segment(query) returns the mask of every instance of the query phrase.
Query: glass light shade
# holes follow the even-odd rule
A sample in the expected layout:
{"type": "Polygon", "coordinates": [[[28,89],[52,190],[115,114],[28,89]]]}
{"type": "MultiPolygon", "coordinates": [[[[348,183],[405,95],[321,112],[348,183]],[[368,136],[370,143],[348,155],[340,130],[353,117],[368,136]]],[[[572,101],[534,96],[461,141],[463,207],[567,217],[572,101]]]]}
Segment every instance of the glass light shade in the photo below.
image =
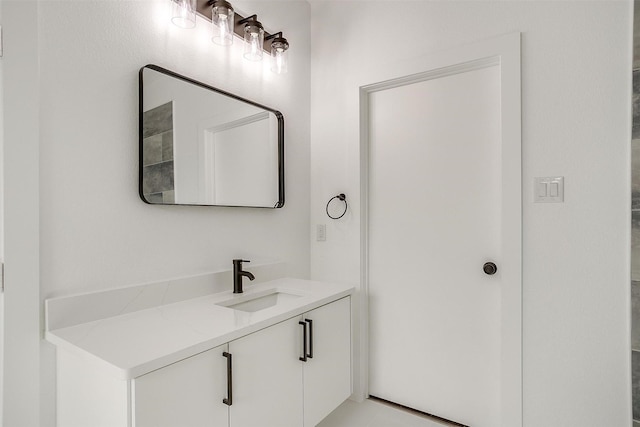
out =
{"type": "Polygon", "coordinates": [[[172,23],[179,27],[184,28],[194,28],[196,24],[196,0],[172,0],[172,17],[171,19],[172,23]]]}
{"type": "Polygon", "coordinates": [[[247,23],[244,29],[244,42],[245,40],[244,55],[245,59],[252,61],[258,61],[262,60],[263,52],[264,30],[259,21],[253,21],[247,23]]]}
{"type": "Polygon", "coordinates": [[[288,68],[288,51],[289,45],[285,38],[275,38],[272,43],[271,48],[271,53],[273,57],[271,70],[278,74],[282,74],[287,72],[288,68]]]}
{"type": "Polygon", "coordinates": [[[212,13],[213,34],[212,41],[216,44],[224,46],[228,46],[233,44],[234,24],[235,26],[234,15],[234,10],[228,2],[219,0],[213,4],[212,13]]]}

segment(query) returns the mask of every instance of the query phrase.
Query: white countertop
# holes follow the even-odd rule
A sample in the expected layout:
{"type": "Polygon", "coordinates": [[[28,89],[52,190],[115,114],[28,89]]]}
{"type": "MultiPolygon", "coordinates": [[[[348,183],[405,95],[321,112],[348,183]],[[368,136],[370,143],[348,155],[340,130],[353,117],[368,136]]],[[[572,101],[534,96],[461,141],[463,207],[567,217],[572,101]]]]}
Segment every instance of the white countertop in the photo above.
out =
{"type": "Polygon", "coordinates": [[[290,318],[351,294],[353,286],[289,278],[283,278],[253,285],[245,284],[245,293],[234,295],[230,290],[197,298],[61,328],[46,331],[45,338],[57,346],[91,360],[95,365],[122,379],[131,379],[290,318]],[[300,296],[254,313],[235,310],[216,304],[234,298],[247,299],[272,289],[300,296]]]}

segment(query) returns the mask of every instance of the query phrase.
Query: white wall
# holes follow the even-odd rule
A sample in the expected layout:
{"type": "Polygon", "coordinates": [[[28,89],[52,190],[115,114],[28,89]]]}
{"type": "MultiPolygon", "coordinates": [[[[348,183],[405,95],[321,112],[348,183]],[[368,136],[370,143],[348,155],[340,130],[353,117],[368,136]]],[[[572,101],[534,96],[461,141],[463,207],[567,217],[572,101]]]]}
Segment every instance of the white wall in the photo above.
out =
{"type": "Polygon", "coordinates": [[[308,4],[301,2],[264,2],[236,5],[258,13],[268,27],[283,29],[292,42],[291,73],[279,76],[268,71],[268,64],[257,64],[242,60],[239,42],[229,51],[210,43],[210,28],[199,18],[197,30],[183,30],[170,24],[162,12],[170,1],[43,2],[40,7],[41,142],[42,266],[42,289],[44,298],[71,292],[94,290],[230,267],[231,258],[241,255],[249,259],[267,256],[290,261],[292,275],[308,276],[308,145],[309,131],[308,4]],[[148,206],[137,195],[138,165],[138,121],[137,70],[146,63],[153,63],[282,111],[286,119],[287,199],[284,209],[272,210],[148,206]]]}
{"type": "MultiPolygon", "coordinates": [[[[327,223],[327,242],[311,242],[311,278],[360,284],[359,135],[358,90],[372,70],[384,70],[390,74],[424,55],[510,32],[522,31],[523,223],[523,276],[524,425],[528,427],[555,426],[627,426],[631,423],[629,319],[629,179],[632,7],[630,1],[511,1],[400,1],[380,2],[358,1],[312,1],[311,114],[311,225],[327,223]],[[533,176],[565,176],[565,204],[532,204],[533,176]],[[351,211],[340,221],[329,220],[323,211],[328,198],[341,192],[346,193],[351,211]]],[[[420,259],[409,262],[420,269],[420,259]]]]}
{"type": "MultiPolygon", "coordinates": [[[[39,128],[40,180],[40,299],[77,292],[97,290],[229,268],[234,257],[256,260],[280,259],[288,262],[290,276],[309,277],[309,4],[296,1],[233,2],[240,10],[259,14],[268,31],[283,30],[291,45],[289,73],[281,76],[269,72],[269,63],[257,64],[242,60],[240,42],[227,51],[210,43],[210,27],[200,18],[196,30],[183,30],[171,25],[166,12],[169,0],[150,1],[40,1],[28,28],[37,39],[37,68],[32,67],[34,78],[25,69],[24,78],[15,75],[12,84],[29,86],[39,100],[27,104],[39,109],[39,115],[19,117],[27,137],[39,128]],[[138,198],[138,69],[150,62],[277,109],[284,113],[286,146],[286,204],[282,210],[237,208],[149,206],[138,198]]],[[[55,392],[53,351],[43,343],[41,390],[43,414],[39,426],[53,425],[55,392]]],[[[18,44],[10,45],[9,28],[5,28],[5,54],[18,44]]],[[[21,415],[34,414],[33,400],[21,415]]],[[[37,163],[37,152],[30,157],[37,163]]],[[[12,256],[7,246],[7,261],[12,256]]],[[[17,97],[4,99],[17,102],[17,97]]]]}

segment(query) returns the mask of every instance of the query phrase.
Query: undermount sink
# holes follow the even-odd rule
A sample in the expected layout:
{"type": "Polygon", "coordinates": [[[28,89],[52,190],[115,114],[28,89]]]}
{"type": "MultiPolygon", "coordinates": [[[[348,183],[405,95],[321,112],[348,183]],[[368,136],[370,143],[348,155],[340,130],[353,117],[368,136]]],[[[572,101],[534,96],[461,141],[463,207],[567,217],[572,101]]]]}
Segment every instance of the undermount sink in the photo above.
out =
{"type": "Polygon", "coordinates": [[[275,289],[266,294],[262,293],[255,295],[240,296],[217,304],[219,305],[236,310],[247,312],[255,312],[297,299],[300,295],[284,292],[275,289]]]}

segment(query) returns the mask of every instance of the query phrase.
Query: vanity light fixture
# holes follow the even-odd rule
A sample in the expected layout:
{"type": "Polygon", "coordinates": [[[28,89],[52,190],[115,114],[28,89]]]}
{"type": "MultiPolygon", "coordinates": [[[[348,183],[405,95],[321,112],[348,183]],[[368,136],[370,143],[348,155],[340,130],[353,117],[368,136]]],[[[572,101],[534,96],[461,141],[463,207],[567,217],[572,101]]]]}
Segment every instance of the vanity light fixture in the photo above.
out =
{"type": "Polygon", "coordinates": [[[271,70],[279,74],[286,73],[288,66],[288,54],[289,44],[280,31],[272,34],[264,30],[263,26],[255,14],[247,17],[240,15],[227,0],[171,0],[173,7],[172,22],[176,25],[183,28],[194,28],[196,24],[196,14],[212,22],[213,35],[211,39],[216,45],[227,46],[232,45],[234,34],[245,41],[243,56],[249,61],[260,61],[263,57],[263,52],[266,52],[273,57],[271,70]]]}
{"type": "Polygon", "coordinates": [[[261,61],[263,56],[264,33],[264,29],[261,23],[257,19],[257,15],[253,15],[239,21],[239,25],[244,25],[244,31],[243,29],[245,45],[243,55],[245,59],[252,61],[261,61]]]}
{"type": "Polygon", "coordinates": [[[212,41],[216,44],[224,46],[228,46],[233,44],[233,38],[235,22],[234,17],[234,10],[230,3],[224,0],[215,0],[212,5],[212,14],[213,34],[212,41]]]}
{"type": "Polygon", "coordinates": [[[282,35],[282,31],[274,34],[267,37],[268,40],[271,40],[271,54],[273,58],[273,63],[271,69],[274,72],[278,74],[282,74],[287,72],[288,64],[288,51],[289,45],[286,39],[282,35]]]}
{"type": "Polygon", "coordinates": [[[177,26],[183,28],[194,28],[196,24],[196,12],[197,0],[174,0],[172,8],[172,16],[171,21],[177,26]]]}

